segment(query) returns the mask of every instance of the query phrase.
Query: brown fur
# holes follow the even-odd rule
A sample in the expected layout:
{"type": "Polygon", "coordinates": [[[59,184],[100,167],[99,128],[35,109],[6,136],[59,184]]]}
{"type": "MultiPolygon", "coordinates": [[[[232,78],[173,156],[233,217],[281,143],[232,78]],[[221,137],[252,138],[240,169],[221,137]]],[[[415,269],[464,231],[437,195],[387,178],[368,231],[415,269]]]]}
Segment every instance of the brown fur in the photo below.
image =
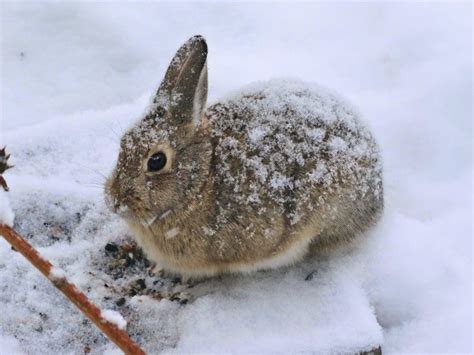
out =
{"type": "MultiPolygon", "coordinates": [[[[310,113],[308,130],[321,128],[325,135],[311,150],[303,152],[303,164],[295,160],[276,144],[269,152],[264,153],[251,143],[247,126],[256,122],[255,105],[265,105],[278,92],[261,90],[240,98],[217,104],[204,111],[207,92],[207,45],[202,37],[196,36],[185,43],[171,63],[164,80],[155,97],[154,105],[144,119],[124,135],[117,165],[106,186],[106,200],[111,209],[125,218],[146,254],[163,269],[189,276],[202,276],[237,271],[247,271],[280,266],[298,261],[311,250],[316,251],[347,242],[363,232],[377,221],[383,208],[383,195],[380,160],[377,145],[370,134],[345,107],[329,107],[338,118],[329,123],[310,113]],[[145,171],[147,159],[158,150],[167,152],[168,162],[165,168],[155,173],[145,171]],[[273,167],[265,181],[247,162],[255,158],[266,168],[273,167]],[[293,187],[267,187],[271,178],[281,175],[290,179],[293,187]],[[334,137],[340,137],[348,147],[342,154],[330,150],[334,137]],[[309,178],[322,161],[327,162],[325,179],[309,178]],[[361,145],[368,150],[356,156],[351,153],[361,145]],[[228,138],[234,145],[225,145],[228,138]]],[[[298,108],[290,103],[269,107],[265,115],[278,118],[290,128],[281,129],[275,125],[265,139],[286,139],[298,143],[309,137],[297,125],[302,125],[298,108]]],[[[297,89],[291,97],[309,100],[313,93],[297,89]]],[[[333,104],[332,97],[321,101],[333,104]]]]}

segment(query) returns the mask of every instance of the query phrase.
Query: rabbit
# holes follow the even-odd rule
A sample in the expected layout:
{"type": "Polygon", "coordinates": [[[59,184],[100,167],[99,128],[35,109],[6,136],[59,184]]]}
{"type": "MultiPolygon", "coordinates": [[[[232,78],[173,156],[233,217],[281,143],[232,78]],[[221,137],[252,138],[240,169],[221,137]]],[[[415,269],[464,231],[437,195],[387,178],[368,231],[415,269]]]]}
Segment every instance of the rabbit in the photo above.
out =
{"type": "Polygon", "coordinates": [[[383,210],[382,164],[378,145],[354,109],[326,89],[294,80],[272,80],[251,85],[206,108],[208,85],[207,55],[208,49],[205,39],[199,35],[191,38],[177,51],[168,68],[162,82],[142,118],[122,136],[116,165],[105,185],[106,202],[108,207],[124,219],[147,256],[160,270],[185,277],[197,278],[229,273],[243,273],[289,265],[303,259],[306,255],[347,243],[376,223],[383,210]]]}

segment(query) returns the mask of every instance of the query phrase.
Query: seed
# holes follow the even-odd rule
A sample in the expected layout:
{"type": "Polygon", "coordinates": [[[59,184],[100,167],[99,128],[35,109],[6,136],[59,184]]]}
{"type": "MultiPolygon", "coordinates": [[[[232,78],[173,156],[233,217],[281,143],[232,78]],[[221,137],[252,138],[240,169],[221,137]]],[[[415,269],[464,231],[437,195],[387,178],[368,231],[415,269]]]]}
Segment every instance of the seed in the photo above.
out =
{"type": "Polygon", "coordinates": [[[108,252],[113,253],[118,252],[118,250],[119,250],[117,245],[113,243],[107,243],[105,246],[105,250],[108,252]]]}

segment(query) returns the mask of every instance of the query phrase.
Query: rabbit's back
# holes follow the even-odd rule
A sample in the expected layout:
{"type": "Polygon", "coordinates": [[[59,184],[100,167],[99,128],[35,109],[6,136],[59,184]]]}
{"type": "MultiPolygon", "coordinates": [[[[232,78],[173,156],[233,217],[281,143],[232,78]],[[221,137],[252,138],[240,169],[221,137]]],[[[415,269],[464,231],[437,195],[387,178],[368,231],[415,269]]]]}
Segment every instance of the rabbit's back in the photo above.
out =
{"type": "Polygon", "coordinates": [[[274,80],[249,87],[239,94],[208,108],[207,113],[211,123],[214,148],[214,175],[217,204],[221,206],[217,216],[223,220],[234,217],[236,212],[258,216],[282,215],[290,228],[304,227],[307,221],[314,220],[315,215],[329,220],[338,218],[343,208],[359,208],[358,201],[370,199],[370,208],[376,212],[382,208],[382,193],[381,166],[378,148],[372,136],[351,107],[336,96],[321,88],[310,87],[302,83],[284,80],[274,80]]]}

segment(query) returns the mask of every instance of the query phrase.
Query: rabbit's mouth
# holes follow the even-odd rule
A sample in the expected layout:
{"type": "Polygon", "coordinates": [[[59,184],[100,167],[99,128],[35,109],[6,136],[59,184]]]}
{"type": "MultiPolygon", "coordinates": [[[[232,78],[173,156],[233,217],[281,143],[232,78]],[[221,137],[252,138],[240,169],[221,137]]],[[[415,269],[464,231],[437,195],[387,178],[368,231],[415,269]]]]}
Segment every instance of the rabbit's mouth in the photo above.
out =
{"type": "Polygon", "coordinates": [[[129,206],[122,204],[120,204],[115,208],[114,213],[115,213],[121,217],[124,218],[130,218],[134,215],[132,211],[129,207],[129,206]]]}
{"type": "Polygon", "coordinates": [[[117,198],[113,197],[110,193],[106,193],[105,195],[105,199],[106,205],[110,211],[118,215],[123,218],[128,219],[129,219],[133,218],[135,214],[133,212],[129,206],[125,204],[119,202],[117,198]]]}
{"type": "Polygon", "coordinates": [[[127,221],[137,223],[141,225],[146,228],[151,227],[155,223],[162,220],[168,216],[173,210],[168,209],[163,213],[154,213],[148,209],[144,209],[136,208],[125,203],[110,201],[107,205],[111,211],[127,221]]]}

